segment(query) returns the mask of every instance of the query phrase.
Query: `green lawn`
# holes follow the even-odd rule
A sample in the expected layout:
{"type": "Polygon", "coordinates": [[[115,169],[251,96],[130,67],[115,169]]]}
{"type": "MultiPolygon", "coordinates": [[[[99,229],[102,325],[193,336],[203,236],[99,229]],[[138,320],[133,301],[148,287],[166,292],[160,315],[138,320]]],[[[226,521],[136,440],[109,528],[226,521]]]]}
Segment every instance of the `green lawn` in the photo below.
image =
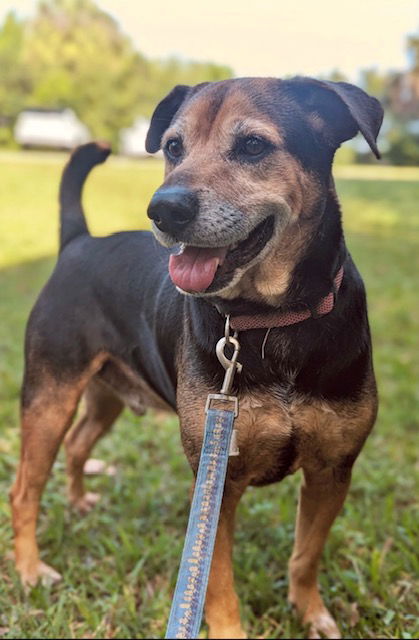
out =
{"type": "MultiPolygon", "coordinates": [[[[181,449],[176,419],[153,415],[138,419],[126,412],[111,435],[100,443],[94,454],[116,465],[116,476],[101,475],[88,480],[90,489],[103,492],[102,502],[84,519],[69,510],[65,495],[64,460],[60,455],[44,496],[38,534],[44,559],[63,574],[64,581],[51,589],[39,586],[26,597],[20,587],[10,559],[11,533],[7,493],[13,479],[18,455],[18,399],[22,368],[22,343],[27,314],[53,266],[57,232],[56,192],[64,155],[0,154],[0,575],[0,636],[11,638],[90,638],[163,637],[188,513],[188,489],[192,478],[181,449]]],[[[350,495],[328,541],[321,580],[327,603],[336,616],[346,638],[418,638],[417,536],[417,436],[419,424],[419,306],[418,302],[419,244],[419,170],[373,166],[369,167],[339,167],[337,185],[343,205],[348,244],[364,276],[367,286],[381,404],[378,422],[356,466],[350,495]]],[[[298,480],[295,476],[278,485],[248,491],[239,509],[235,551],[236,576],[246,626],[252,638],[302,638],[305,634],[286,603],[286,567],[292,544],[298,480]]],[[[86,188],[85,201],[91,228],[97,234],[148,225],[144,210],[151,194],[162,178],[162,165],[157,161],[131,162],[114,159],[94,171],[86,188]]]]}

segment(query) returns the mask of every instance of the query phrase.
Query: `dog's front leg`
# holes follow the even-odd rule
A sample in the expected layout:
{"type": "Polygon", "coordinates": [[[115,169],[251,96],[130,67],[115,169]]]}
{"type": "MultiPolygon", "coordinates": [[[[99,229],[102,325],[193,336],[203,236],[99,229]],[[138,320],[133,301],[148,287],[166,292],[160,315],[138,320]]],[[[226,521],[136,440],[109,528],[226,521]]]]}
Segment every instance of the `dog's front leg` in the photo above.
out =
{"type": "Polygon", "coordinates": [[[241,625],[238,599],[234,586],[234,579],[232,561],[232,555],[235,513],[237,505],[246,486],[237,486],[227,481],[222,504],[214,552],[209,579],[205,609],[205,615],[209,628],[209,638],[245,638],[246,635],[241,625]]]}
{"type": "Polygon", "coordinates": [[[320,638],[322,633],[327,638],[340,638],[341,636],[334,620],[324,604],[318,589],[317,578],[319,561],[329,531],[344,502],[350,483],[350,470],[346,469],[344,473],[338,473],[330,467],[327,471],[318,472],[304,471],[304,479],[301,489],[297,519],[295,544],[289,566],[290,579],[289,594],[289,600],[294,605],[301,616],[303,623],[309,625],[309,638],[320,638]]]}

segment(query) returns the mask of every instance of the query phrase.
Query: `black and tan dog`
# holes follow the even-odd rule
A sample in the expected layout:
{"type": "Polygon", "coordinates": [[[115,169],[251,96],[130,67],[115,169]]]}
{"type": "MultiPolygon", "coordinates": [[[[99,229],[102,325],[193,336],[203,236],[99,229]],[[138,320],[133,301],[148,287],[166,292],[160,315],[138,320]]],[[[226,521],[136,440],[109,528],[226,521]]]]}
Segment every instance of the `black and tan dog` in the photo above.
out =
{"type": "Polygon", "coordinates": [[[206,604],[206,617],[212,638],[244,638],[234,586],[231,558],[235,507],[247,486],[273,483],[301,468],[304,475],[298,511],[295,544],[289,567],[289,597],[310,629],[310,637],[339,637],[339,632],[320,595],[317,584],[318,565],[327,534],[344,501],[350,481],[351,469],[373,424],[377,405],[364,286],[344,243],[340,210],[330,169],[338,145],[361,132],[378,158],[376,139],[383,118],[380,103],[352,85],[299,78],[284,80],[247,78],[174,89],[155,109],[147,139],[148,151],[163,149],[166,161],[166,180],[153,196],[148,210],[159,245],[148,232],[126,232],[99,239],[89,236],[80,201],[82,185],[91,167],[107,158],[108,150],[93,143],[77,149],[64,172],[61,189],[61,252],[54,273],[41,294],[29,319],[26,341],[26,363],[22,399],[22,455],[12,498],[16,564],[24,583],[33,584],[41,577],[60,577],[40,560],[35,535],[39,500],[58,449],[66,433],[70,501],[86,511],[97,497],[84,491],[82,472],[93,445],[111,426],[125,404],[141,414],[147,406],[171,407],[179,413],[183,446],[192,468],[196,473],[203,433],[206,394],[219,391],[224,373],[215,356],[215,343],[224,333],[225,314],[240,331],[242,372],[235,382],[241,406],[237,424],[240,455],[230,460],[206,604]],[[86,395],[85,414],[69,431],[81,395],[86,395]],[[167,248],[180,246],[177,254],[167,248]]]}

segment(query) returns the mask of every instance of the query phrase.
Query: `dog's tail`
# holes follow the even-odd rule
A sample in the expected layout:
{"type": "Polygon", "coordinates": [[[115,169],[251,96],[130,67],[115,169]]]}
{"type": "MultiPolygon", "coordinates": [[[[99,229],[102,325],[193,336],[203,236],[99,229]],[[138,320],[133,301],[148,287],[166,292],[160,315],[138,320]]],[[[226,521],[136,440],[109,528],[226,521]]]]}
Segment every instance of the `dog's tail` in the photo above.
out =
{"type": "Polygon", "coordinates": [[[103,143],[92,142],[76,148],[71,157],[63,172],[60,187],[59,197],[60,207],[60,252],[71,241],[75,238],[80,235],[89,233],[82,205],[81,199],[83,186],[87,176],[94,166],[104,162],[111,152],[110,147],[103,143]]]}

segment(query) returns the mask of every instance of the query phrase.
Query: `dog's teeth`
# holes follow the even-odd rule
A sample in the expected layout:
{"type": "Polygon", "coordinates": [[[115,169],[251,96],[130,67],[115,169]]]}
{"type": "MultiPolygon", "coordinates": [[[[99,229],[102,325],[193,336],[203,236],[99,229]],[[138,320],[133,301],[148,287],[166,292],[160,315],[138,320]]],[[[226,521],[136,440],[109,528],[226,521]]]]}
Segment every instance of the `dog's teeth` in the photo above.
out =
{"type": "Polygon", "coordinates": [[[174,255],[181,255],[184,251],[186,247],[186,245],[185,243],[181,243],[177,249],[175,250],[174,255]]]}

